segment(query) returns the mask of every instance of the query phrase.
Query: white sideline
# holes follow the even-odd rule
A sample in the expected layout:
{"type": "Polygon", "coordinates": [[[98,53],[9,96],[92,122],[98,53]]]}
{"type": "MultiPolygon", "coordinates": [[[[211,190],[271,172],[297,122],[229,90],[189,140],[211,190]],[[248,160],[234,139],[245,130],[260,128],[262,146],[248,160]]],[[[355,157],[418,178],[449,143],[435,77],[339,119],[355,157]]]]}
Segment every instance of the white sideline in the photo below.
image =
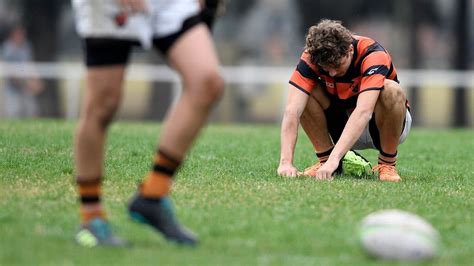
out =
{"type": "MultiPolygon", "coordinates": [[[[84,66],[80,63],[32,63],[24,64],[0,62],[0,79],[11,76],[24,77],[35,77],[55,79],[61,79],[66,81],[66,92],[67,96],[66,113],[67,118],[73,119],[78,117],[79,103],[79,91],[80,81],[83,77],[84,73],[84,66]]],[[[474,89],[474,70],[465,71],[449,70],[421,70],[399,69],[399,79],[403,87],[411,87],[416,86],[424,89],[432,87],[463,87],[469,89],[474,89]]],[[[227,83],[240,84],[261,84],[278,83],[287,84],[294,67],[250,66],[225,66],[220,69],[227,83]]],[[[179,77],[170,68],[165,65],[133,64],[128,69],[127,79],[132,80],[138,80],[154,82],[168,82],[173,83],[175,100],[179,94],[180,88],[179,77]]]]}

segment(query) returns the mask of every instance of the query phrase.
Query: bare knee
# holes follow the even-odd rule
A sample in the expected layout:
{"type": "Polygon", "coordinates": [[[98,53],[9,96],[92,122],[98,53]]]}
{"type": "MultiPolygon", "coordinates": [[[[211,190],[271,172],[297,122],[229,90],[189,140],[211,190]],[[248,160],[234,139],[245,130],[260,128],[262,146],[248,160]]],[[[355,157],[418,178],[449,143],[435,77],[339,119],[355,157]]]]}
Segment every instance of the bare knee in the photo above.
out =
{"type": "Polygon", "coordinates": [[[125,67],[124,65],[119,65],[96,68],[88,68],[87,73],[86,98],[81,115],[81,120],[90,126],[94,127],[98,127],[102,129],[106,129],[112,120],[120,104],[122,95],[122,84],[124,75],[125,67]]]}
{"type": "MultiPolygon", "coordinates": [[[[314,97],[310,97],[301,115],[300,120],[302,124],[307,123],[305,122],[317,119],[318,120],[322,118],[320,117],[324,117],[324,110],[322,104],[314,97]]],[[[329,101],[327,104],[329,105],[329,101]]]]}
{"type": "Polygon", "coordinates": [[[322,108],[322,109],[326,110],[330,105],[330,100],[325,91],[321,86],[322,85],[317,84],[317,85],[313,91],[312,90],[311,96],[322,108]]]}
{"type": "Polygon", "coordinates": [[[406,101],[406,95],[404,91],[398,83],[392,80],[386,79],[384,83],[384,90],[381,91],[379,99],[379,103],[386,109],[391,109],[399,106],[403,106],[404,108],[406,101]]]}
{"type": "Polygon", "coordinates": [[[94,124],[102,129],[106,129],[110,124],[114,117],[119,107],[120,103],[120,97],[106,97],[101,100],[99,99],[93,99],[88,103],[86,103],[85,108],[83,115],[83,118],[86,122],[94,124]]]}
{"type": "Polygon", "coordinates": [[[219,101],[224,91],[225,83],[223,79],[220,74],[216,71],[211,71],[194,80],[185,83],[187,92],[190,96],[192,101],[198,105],[202,107],[208,107],[212,106],[219,101]]]}

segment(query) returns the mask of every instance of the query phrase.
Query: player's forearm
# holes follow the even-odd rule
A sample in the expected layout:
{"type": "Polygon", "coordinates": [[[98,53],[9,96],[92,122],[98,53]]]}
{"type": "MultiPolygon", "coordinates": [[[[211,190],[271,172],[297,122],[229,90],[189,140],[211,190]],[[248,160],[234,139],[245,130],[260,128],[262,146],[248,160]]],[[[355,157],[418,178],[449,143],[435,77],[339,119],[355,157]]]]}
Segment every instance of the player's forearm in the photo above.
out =
{"type": "Polygon", "coordinates": [[[292,164],[293,160],[294,150],[296,143],[298,131],[298,122],[299,120],[296,114],[289,113],[285,113],[282,123],[281,132],[281,147],[280,164],[284,163],[288,163],[292,164]]]}
{"type": "Polygon", "coordinates": [[[360,111],[356,109],[350,116],[341,136],[339,140],[336,144],[333,151],[330,156],[329,160],[339,161],[355,143],[362,133],[367,124],[371,120],[372,111],[360,111]]]}

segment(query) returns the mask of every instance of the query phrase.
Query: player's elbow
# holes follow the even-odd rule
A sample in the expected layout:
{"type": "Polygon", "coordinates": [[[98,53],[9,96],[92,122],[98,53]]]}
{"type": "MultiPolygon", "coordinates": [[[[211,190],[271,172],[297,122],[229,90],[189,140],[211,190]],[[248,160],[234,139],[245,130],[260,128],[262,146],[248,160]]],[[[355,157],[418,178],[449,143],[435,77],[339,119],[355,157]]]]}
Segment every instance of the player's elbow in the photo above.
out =
{"type": "Polygon", "coordinates": [[[300,115],[299,115],[298,111],[293,108],[291,108],[287,107],[284,112],[283,117],[283,122],[293,123],[297,123],[299,120],[300,115]]]}
{"type": "Polygon", "coordinates": [[[359,110],[359,115],[363,121],[367,121],[367,122],[371,120],[373,114],[373,110],[368,108],[364,108],[364,109],[359,110]]]}

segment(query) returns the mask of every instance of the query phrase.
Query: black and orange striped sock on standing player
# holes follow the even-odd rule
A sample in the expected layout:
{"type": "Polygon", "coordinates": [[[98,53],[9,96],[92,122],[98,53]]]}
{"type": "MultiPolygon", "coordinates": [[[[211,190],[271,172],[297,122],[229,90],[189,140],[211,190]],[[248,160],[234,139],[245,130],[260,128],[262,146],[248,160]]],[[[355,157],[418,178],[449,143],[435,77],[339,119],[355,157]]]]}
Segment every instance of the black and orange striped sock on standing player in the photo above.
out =
{"type": "Polygon", "coordinates": [[[378,152],[380,152],[378,158],[378,164],[383,164],[387,165],[394,166],[396,165],[397,157],[397,152],[394,153],[396,154],[390,154],[386,153],[381,150],[378,152]]]}
{"type": "Polygon", "coordinates": [[[77,177],[76,180],[79,195],[80,199],[80,214],[81,224],[87,224],[91,219],[97,218],[106,219],[106,215],[101,203],[101,182],[102,178],[96,178],[92,180],[85,180],[81,177],[77,177]]]}
{"type": "Polygon", "coordinates": [[[146,198],[155,199],[163,197],[169,194],[172,184],[173,180],[172,178],[175,172],[181,164],[181,161],[174,158],[162,150],[158,150],[157,154],[155,155],[154,164],[152,170],[150,171],[140,187],[140,195],[146,198]]]}

